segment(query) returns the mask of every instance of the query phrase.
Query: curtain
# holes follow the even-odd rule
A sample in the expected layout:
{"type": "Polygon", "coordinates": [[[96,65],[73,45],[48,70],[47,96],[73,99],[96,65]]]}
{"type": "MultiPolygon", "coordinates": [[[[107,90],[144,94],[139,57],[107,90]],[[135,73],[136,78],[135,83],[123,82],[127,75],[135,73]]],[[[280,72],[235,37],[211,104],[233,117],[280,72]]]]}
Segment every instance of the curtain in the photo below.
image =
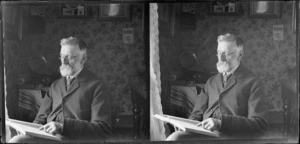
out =
{"type": "Polygon", "coordinates": [[[160,95],[161,95],[160,67],[159,62],[159,41],[158,36],[159,38],[158,23],[158,13],[157,11],[158,7],[156,3],[151,3],[150,6],[150,140],[156,141],[160,141],[165,140],[165,130],[163,122],[162,122],[158,120],[153,117],[154,114],[163,114],[162,110],[161,99],[160,95]]]}

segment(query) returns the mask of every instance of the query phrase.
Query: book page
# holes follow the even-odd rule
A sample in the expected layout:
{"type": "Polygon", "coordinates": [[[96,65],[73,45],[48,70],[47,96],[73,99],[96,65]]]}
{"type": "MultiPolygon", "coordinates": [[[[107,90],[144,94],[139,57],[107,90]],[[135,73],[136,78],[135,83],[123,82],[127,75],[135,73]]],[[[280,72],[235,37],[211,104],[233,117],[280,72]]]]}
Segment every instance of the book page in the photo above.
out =
{"type": "Polygon", "coordinates": [[[185,122],[193,124],[195,124],[195,125],[199,123],[200,121],[188,119],[183,118],[174,116],[167,115],[163,115],[169,117],[170,118],[185,122]]]}
{"type": "Polygon", "coordinates": [[[7,119],[6,123],[7,121],[18,124],[25,125],[36,128],[38,128],[44,125],[33,123],[27,122],[13,119],[7,119]]]}
{"type": "Polygon", "coordinates": [[[208,130],[203,128],[203,127],[195,125],[199,123],[199,121],[191,120],[178,117],[166,115],[161,115],[155,114],[154,117],[169,123],[172,124],[180,129],[184,131],[188,131],[201,134],[208,135],[216,137],[220,137],[219,136],[218,132],[208,130]]]}
{"type": "Polygon", "coordinates": [[[11,119],[7,119],[6,122],[6,124],[14,128],[21,133],[25,135],[29,135],[33,136],[38,137],[49,139],[56,140],[60,140],[60,138],[56,136],[45,132],[45,131],[37,129],[39,128],[43,125],[32,123],[27,122],[11,119]]]}

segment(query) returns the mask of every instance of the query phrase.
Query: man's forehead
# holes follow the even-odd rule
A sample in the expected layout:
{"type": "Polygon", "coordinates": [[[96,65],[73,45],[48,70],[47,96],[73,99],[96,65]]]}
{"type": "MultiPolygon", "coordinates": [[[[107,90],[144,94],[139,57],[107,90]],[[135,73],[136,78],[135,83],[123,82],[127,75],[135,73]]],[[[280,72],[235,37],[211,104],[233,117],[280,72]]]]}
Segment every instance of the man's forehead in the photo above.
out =
{"type": "Polygon", "coordinates": [[[230,42],[219,42],[218,45],[217,50],[220,51],[231,51],[235,50],[236,45],[234,43],[230,42]]]}
{"type": "Polygon", "coordinates": [[[63,45],[62,44],[60,53],[63,54],[77,54],[79,51],[79,47],[75,45],[63,45]]]}

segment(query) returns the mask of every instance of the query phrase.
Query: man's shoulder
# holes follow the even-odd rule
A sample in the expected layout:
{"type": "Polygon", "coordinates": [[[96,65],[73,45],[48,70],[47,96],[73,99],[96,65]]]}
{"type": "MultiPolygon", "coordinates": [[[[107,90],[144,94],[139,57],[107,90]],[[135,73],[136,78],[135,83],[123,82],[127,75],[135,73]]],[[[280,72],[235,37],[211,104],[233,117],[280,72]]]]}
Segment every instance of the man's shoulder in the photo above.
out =
{"type": "Polygon", "coordinates": [[[103,81],[104,80],[102,80],[94,73],[86,68],[85,68],[82,74],[79,78],[81,82],[83,82],[92,84],[101,85],[105,85],[103,81]]]}
{"type": "Polygon", "coordinates": [[[243,69],[238,73],[240,73],[238,77],[239,82],[238,80],[238,82],[242,84],[243,82],[243,85],[248,85],[249,87],[249,84],[252,88],[253,86],[256,87],[262,87],[264,82],[262,81],[260,77],[249,69],[245,67],[243,67],[243,69]]]}
{"type": "Polygon", "coordinates": [[[52,83],[52,85],[56,85],[63,82],[63,77],[61,77],[57,79],[52,83]]]}
{"type": "Polygon", "coordinates": [[[98,76],[87,68],[85,67],[78,76],[77,78],[79,79],[94,80],[100,80],[98,76]]]}
{"type": "Polygon", "coordinates": [[[242,71],[241,70],[242,76],[242,77],[256,80],[259,80],[259,77],[253,72],[249,69],[245,67],[244,67],[242,71]]]}
{"type": "Polygon", "coordinates": [[[215,81],[217,81],[217,79],[220,74],[221,73],[218,73],[213,75],[205,82],[207,83],[211,83],[215,81]]]}

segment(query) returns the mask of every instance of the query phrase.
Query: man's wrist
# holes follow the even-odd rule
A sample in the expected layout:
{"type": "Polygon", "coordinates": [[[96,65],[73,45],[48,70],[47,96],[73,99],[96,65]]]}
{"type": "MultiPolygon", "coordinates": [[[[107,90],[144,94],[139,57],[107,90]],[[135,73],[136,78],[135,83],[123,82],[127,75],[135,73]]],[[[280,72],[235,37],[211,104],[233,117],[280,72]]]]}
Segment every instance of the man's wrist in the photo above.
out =
{"type": "Polygon", "coordinates": [[[220,130],[222,122],[222,120],[217,118],[213,118],[214,123],[215,123],[217,131],[218,130],[220,130]]]}
{"type": "Polygon", "coordinates": [[[63,131],[63,125],[64,127],[63,123],[59,122],[55,122],[58,127],[60,133],[64,132],[63,131]]]}
{"type": "Polygon", "coordinates": [[[219,131],[221,127],[221,123],[222,123],[220,119],[216,119],[217,123],[217,128],[219,131]]]}
{"type": "Polygon", "coordinates": [[[216,121],[217,125],[217,129],[220,130],[222,123],[222,114],[217,114],[219,115],[216,115],[212,118],[216,121]]]}

